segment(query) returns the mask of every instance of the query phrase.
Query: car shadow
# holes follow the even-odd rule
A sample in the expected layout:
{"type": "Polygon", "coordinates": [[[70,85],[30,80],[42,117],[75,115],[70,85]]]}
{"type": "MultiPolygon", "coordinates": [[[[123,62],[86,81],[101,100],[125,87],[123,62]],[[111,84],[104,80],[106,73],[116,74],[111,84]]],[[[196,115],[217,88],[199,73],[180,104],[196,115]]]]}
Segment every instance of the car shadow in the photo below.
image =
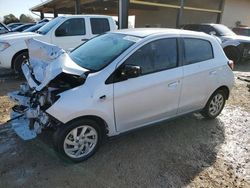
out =
{"type": "MultiPolygon", "coordinates": [[[[32,141],[31,147],[36,146],[36,151],[41,155],[47,159],[45,163],[49,163],[51,170],[62,170],[68,173],[77,171],[79,174],[72,179],[78,179],[83,174],[82,180],[88,185],[94,182],[97,187],[104,185],[108,187],[182,187],[187,185],[201,172],[205,169],[213,165],[216,159],[217,152],[224,140],[224,132],[223,123],[220,119],[210,120],[206,120],[197,115],[187,115],[171,121],[161,123],[156,126],[148,127],[111,140],[102,145],[97,153],[91,158],[84,162],[75,164],[66,160],[61,160],[51,146],[51,135],[43,134],[38,140],[32,141]]],[[[73,186],[80,186],[81,182],[74,181],[73,186]]]]}

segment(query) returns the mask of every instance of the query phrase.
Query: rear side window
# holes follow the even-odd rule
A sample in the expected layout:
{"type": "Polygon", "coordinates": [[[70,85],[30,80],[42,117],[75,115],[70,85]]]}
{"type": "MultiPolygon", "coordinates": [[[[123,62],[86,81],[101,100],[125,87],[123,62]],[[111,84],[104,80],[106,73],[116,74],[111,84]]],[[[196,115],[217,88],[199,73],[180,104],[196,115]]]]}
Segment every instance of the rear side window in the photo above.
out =
{"type": "Polygon", "coordinates": [[[204,61],[214,58],[212,46],[210,42],[206,40],[201,39],[185,38],[184,41],[184,48],[185,54],[184,52],[185,60],[184,64],[187,65],[204,61]]]}
{"type": "Polygon", "coordinates": [[[90,18],[90,21],[93,35],[94,34],[101,34],[105,32],[110,31],[110,28],[108,19],[104,18],[90,18]]]}
{"type": "Polygon", "coordinates": [[[56,36],[61,37],[66,36],[70,36],[85,35],[86,33],[85,26],[85,22],[84,18],[74,18],[66,20],[63,24],[58,27],[55,33],[56,36]]]}
{"type": "Polygon", "coordinates": [[[147,74],[156,72],[169,69],[174,68],[178,66],[177,49],[177,39],[173,38],[168,38],[170,39],[162,39],[151,42],[145,45],[138,50],[126,60],[125,64],[130,64],[140,66],[142,71],[142,74],[147,74]]]}

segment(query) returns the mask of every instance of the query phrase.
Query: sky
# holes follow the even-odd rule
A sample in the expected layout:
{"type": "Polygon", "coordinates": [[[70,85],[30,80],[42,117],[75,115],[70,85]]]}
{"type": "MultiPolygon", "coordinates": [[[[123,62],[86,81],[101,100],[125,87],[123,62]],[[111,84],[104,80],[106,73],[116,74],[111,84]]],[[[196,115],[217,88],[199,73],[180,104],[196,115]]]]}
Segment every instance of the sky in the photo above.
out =
{"type": "Polygon", "coordinates": [[[1,22],[3,20],[3,16],[11,13],[15,15],[15,16],[19,18],[19,17],[22,13],[30,15],[35,18],[39,18],[39,16],[37,16],[30,11],[29,10],[30,8],[39,4],[45,1],[46,0],[0,0],[0,18],[1,22]]]}

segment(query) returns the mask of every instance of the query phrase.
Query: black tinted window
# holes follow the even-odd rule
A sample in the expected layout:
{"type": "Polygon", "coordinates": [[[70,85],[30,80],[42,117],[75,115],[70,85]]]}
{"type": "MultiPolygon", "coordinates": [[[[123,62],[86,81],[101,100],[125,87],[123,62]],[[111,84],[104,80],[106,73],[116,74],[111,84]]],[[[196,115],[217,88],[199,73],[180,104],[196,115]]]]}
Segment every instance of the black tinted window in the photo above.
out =
{"type": "Polygon", "coordinates": [[[66,20],[63,24],[58,27],[55,33],[57,37],[58,36],[70,36],[85,35],[86,32],[85,27],[85,20],[82,18],[74,18],[72,19],[66,20]]]}
{"type": "Polygon", "coordinates": [[[92,18],[90,19],[92,31],[93,34],[100,34],[105,32],[110,31],[110,28],[108,19],[104,18],[92,18]]]}
{"type": "Polygon", "coordinates": [[[216,36],[217,34],[217,33],[215,29],[209,25],[201,25],[200,27],[200,31],[208,34],[211,34],[211,32],[214,32],[216,36]]]}
{"type": "Polygon", "coordinates": [[[199,31],[200,30],[199,25],[186,25],[182,28],[186,30],[199,31]]]}
{"type": "Polygon", "coordinates": [[[188,38],[184,39],[185,57],[185,63],[186,65],[198,62],[205,61],[211,59],[213,59],[213,52],[212,47],[209,41],[204,40],[200,39],[186,39],[188,38]]]}
{"type": "Polygon", "coordinates": [[[163,39],[152,42],[148,44],[147,44],[138,50],[126,60],[125,64],[128,64],[140,66],[142,70],[142,74],[146,74],[163,70],[170,69],[176,67],[177,67],[177,40],[172,38],[173,39],[163,39]]]}

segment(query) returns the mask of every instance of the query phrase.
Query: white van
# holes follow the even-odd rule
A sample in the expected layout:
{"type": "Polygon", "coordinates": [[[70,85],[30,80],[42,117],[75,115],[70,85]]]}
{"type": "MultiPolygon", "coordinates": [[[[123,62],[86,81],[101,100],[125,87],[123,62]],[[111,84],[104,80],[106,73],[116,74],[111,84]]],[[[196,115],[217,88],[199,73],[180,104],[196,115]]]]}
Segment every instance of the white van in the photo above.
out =
{"type": "Polygon", "coordinates": [[[25,42],[26,39],[33,38],[49,43],[54,44],[62,48],[67,51],[71,50],[95,36],[103,33],[117,29],[116,23],[111,16],[99,15],[72,15],[70,16],[64,16],[58,17],[52,20],[39,29],[37,33],[27,32],[3,35],[0,36],[0,67],[8,68],[12,68],[17,72],[21,72],[21,64],[26,61],[28,57],[28,53],[27,46],[25,42]]]}

